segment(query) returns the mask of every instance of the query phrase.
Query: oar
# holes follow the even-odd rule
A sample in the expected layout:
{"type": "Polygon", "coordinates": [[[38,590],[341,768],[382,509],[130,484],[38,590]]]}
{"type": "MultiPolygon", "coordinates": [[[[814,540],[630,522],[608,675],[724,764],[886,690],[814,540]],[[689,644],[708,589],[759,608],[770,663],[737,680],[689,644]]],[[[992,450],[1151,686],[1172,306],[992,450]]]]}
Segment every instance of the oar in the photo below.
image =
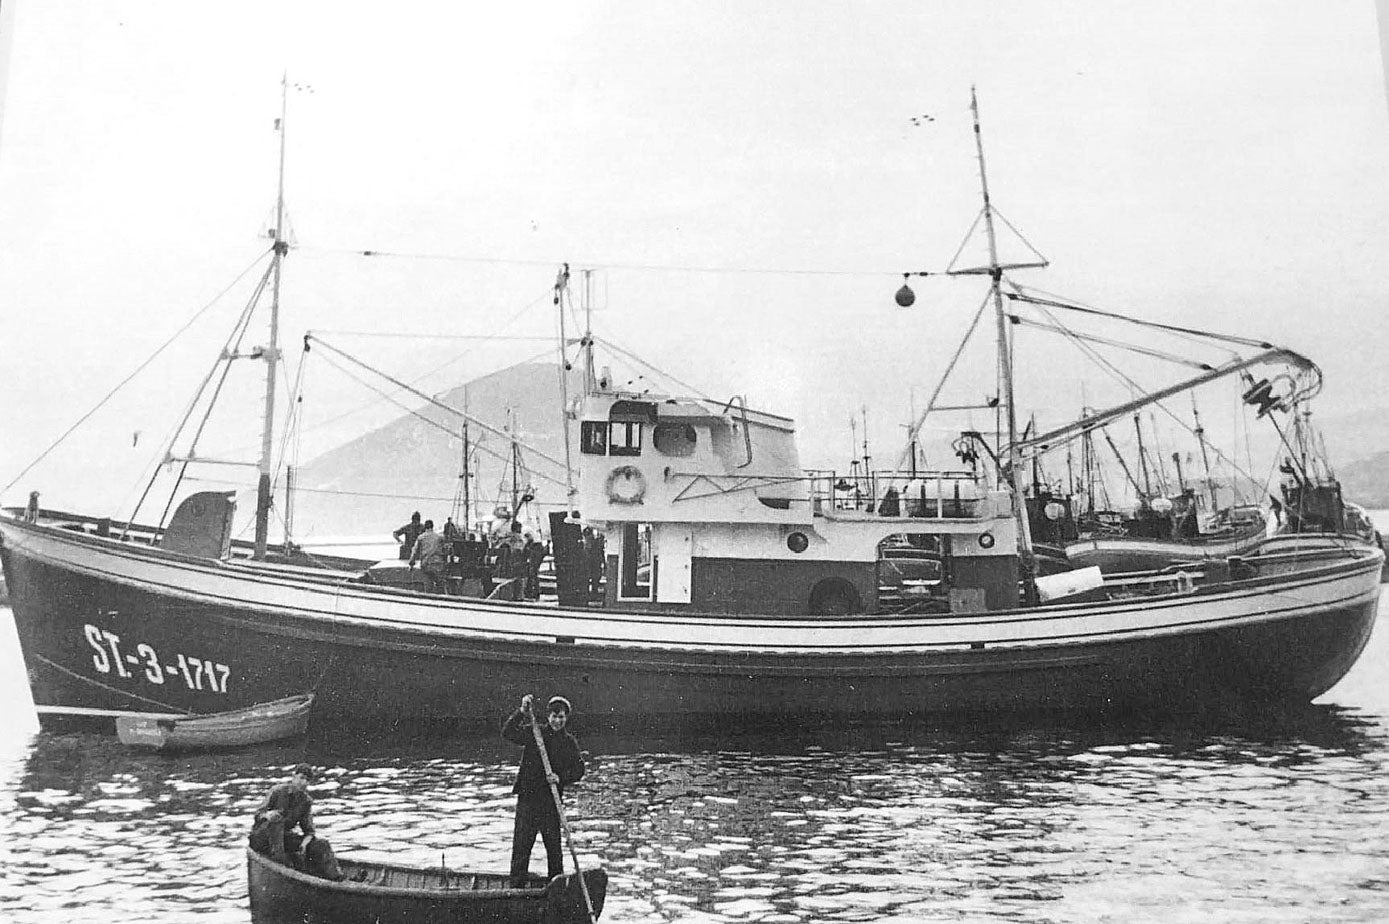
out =
{"type": "Polygon", "coordinates": [[[576,877],[579,881],[589,919],[592,924],[597,924],[597,916],[594,911],[587,885],[580,869],[578,857],[564,810],[562,800],[556,783],[548,781],[553,772],[541,729],[533,708],[530,712],[531,725],[537,748],[541,757],[546,777],[559,818],[564,836],[571,855],[576,877]]]}

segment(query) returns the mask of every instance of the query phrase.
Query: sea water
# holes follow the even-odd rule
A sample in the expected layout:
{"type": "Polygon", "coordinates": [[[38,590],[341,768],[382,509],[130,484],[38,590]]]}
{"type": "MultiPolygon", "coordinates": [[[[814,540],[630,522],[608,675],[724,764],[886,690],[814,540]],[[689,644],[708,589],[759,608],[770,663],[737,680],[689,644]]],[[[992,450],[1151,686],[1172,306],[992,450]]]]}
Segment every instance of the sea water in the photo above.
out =
{"type": "MultiPolygon", "coordinates": [[[[826,727],[805,723],[712,733],[675,728],[622,736],[585,728],[581,702],[572,726],[589,755],[589,773],[567,802],[579,862],[606,866],[611,878],[604,922],[804,922],[1009,921],[1028,922],[1389,921],[1389,634],[1382,625],[1350,676],[1312,707],[1201,723],[920,725],[895,723],[826,727]]],[[[516,748],[494,737],[348,743],[315,728],[307,741],[218,755],[161,756],[128,752],[111,735],[38,733],[10,614],[0,609],[0,922],[244,922],[249,920],[243,850],[251,813],[267,789],[303,758],[323,769],[313,788],[318,826],[340,852],[424,865],[501,870],[508,864],[516,748]]],[[[543,870],[543,849],[538,843],[531,868],[543,870]]]]}

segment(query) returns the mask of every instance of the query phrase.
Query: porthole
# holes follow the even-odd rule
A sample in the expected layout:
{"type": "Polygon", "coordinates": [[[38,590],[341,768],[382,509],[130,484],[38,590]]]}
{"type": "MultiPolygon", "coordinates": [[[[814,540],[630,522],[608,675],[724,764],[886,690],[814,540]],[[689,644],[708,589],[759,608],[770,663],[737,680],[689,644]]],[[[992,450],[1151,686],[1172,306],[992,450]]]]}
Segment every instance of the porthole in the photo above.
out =
{"type": "Polygon", "coordinates": [[[995,544],[995,538],[991,533],[987,532],[982,534],[978,538],[978,543],[981,548],[988,549],[992,548],[995,544]]]}
{"type": "Polygon", "coordinates": [[[787,539],[787,546],[793,552],[798,554],[803,552],[809,547],[809,538],[803,533],[798,531],[790,533],[787,539]]]}
{"type": "Polygon", "coordinates": [[[697,442],[697,435],[694,427],[687,424],[664,423],[655,426],[652,439],[653,445],[658,452],[669,456],[686,457],[694,454],[697,442]]]}

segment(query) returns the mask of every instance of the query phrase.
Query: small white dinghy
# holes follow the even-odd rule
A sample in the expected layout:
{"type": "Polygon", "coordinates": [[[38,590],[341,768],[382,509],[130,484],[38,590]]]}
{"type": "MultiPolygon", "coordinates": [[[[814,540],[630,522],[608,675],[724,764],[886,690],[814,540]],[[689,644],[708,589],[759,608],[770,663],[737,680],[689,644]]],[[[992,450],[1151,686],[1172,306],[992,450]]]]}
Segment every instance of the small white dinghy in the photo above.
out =
{"type": "Polygon", "coordinates": [[[226,749],[280,740],[303,735],[306,731],[314,694],[303,694],[227,712],[182,716],[133,715],[116,717],[116,729],[119,740],[127,746],[164,751],[226,749]]]}

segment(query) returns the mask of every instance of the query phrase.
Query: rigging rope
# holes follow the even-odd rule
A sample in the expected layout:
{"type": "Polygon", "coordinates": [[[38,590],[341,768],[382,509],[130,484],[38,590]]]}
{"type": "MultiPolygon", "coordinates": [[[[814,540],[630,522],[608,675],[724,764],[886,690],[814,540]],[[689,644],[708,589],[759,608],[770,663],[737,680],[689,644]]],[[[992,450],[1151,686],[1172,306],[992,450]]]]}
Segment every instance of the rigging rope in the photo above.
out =
{"type": "MultiPolygon", "coordinates": [[[[375,392],[410,415],[447,434],[452,438],[458,435],[455,431],[398,401],[373,384],[362,378],[325,355],[322,359],[336,369],[359,383],[375,392]]],[[[509,465],[510,459],[487,447],[480,441],[474,444],[477,449],[509,465]]],[[[562,480],[553,477],[541,472],[532,472],[537,476],[557,484],[565,484],[562,480]]],[[[462,413],[437,402],[430,402],[455,413],[462,413]]],[[[486,429],[493,430],[489,425],[469,419],[486,429]]],[[[553,463],[554,459],[537,452],[541,457],[553,463]]],[[[297,490],[310,490],[304,487],[297,490]]]]}
{"type": "Polygon", "coordinates": [[[192,462],[198,445],[232,369],[233,357],[239,353],[260,295],[264,288],[263,284],[250,302],[241,320],[240,330],[235,333],[235,338],[228,349],[224,350],[218,361],[224,363],[222,374],[208,402],[206,410],[190,443],[188,452],[173,486],[170,491],[168,500],[157,525],[158,529],[162,531],[168,513],[174,502],[178,489],[192,462]]]}
{"type": "MultiPolygon", "coordinates": [[[[463,412],[416,389],[386,373],[374,368],[340,349],[310,333],[305,335],[307,339],[312,339],[327,350],[351,362],[355,365],[377,375],[430,404],[456,416],[467,419],[484,430],[511,441],[512,437],[489,424],[463,412]]],[[[558,467],[563,467],[564,463],[533,447],[527,447],[537,456],[558,467]]]]}
{"type": "Polygon", "coordinates": [[[1232,343],[1264,349],[1274,349],[1273,345],[1265,341],[1222,334],[1143,320],[1094,308],[1027,295],[1021,292],[1006,294],[1009,299],[1041,306],[1048,306],[1123,321],[1140,326],[1176,333],[1208,338],[1220,342],[1232,343]]]}
{"type": "Polygon", "coordinates": [[[146,368],[174,342],[191,327],[258,264],[269,256],[270,251],[266,251],[254,261],[227,286],[197,312],[181,327],[94,406],[84,414],[31,462],[0,491],[0,496],[8,491],[99,410],[126,385],[146,368]]]}
{"type": "MultiPolygon", "coordinates": [[[[168,443],[162,458],[167,459],[198,403],[208,384],[233,343],[239,344],[255,307],[269,280],[271,269],[267,268],[233,327],[221,352],[194,395],[168,443]]],[[[161,461],[155,466],[148,483],[127,520],[128,524],[134,521],[158,477],[161,461]]],[[[168,513],[168,504],[164,511],[157,528],[162,528],[164,515],[168,513]]],[[[230,367],[230,361],[227,361],[228,369],[224,371],[223,382],[230,367]]],[[[172,504],[173,494],[171,491],[169,503],[172,504]]],[[[211,404],[207,413],[211,414],[211,404]]],[[[188,465],[185,461],[184,472],[188,465]]],[[[177,491],[177,482],[173,490],[177,491]]],[[[217,388],[220,392],[221,382],[217,388]]],[[[206,414],[203,423],[207,420],[206,414]]],[[[123,531],[122,538],[126,537],[123,531]]]]}
{"type": "MultiPolygon", "coordinates": [[[[325,334],[360,336],[400,337],[405,338],[428,337],[432,339],[456,339],[471,340],[476,338],[467,335],[453,336],[444,335],[436,338],[432,335],[418,335],[343,331],[311,330],[306,332],[306,337],[312,336],[316,338],[325,334]]],[[[381,399],[353,408],[336,415],[303,431],[317,430],[337,422],[357,413],[370,409],[385,400],[392,400],[386,395],[379,392],[381,399]]],[[[455,356],[409,380],[410,385],[419,385],[431,376],[471,355],[471,351],[465,351],[455,356]]],[[[525,314],[549,297],[551,290],[547,290],[544,294],[525,304],[497,329],[502,332],[510,327],[525,314]]],[[[488,335],[477,335],[479,340],[507,340],[526,341],[531,337],[488,335]]],[[[550,351],[546,350],[505,368],[513,368],[541,357],[550,351]]],[[[535,340],[551,343],[551,338],[536,336],[535,340]]]]}
{"type": "Polygon", "coordinates": [[[595,338],[595,342],[601,343],[608,348],[640,365],[649,371],[677,385],[682,389],[707,402],[715,401],[695,386],[685,383],[655,366],[630,350],[618,344],[609,337],[605,336],[601,338],[595,338]]]}
{"type": "Polygon", "coordinates": [[[385,258],[499,265],[552,267],[567,262],[596,270],[613,270],[655,272],[675,272],[701,274],[774,275],[790,276],[871,278],[882,277],[896,278],[903,274],[899,271],[865,271],[791,268],[767,268],[699,265],[655,264],[549,259],[542,260],[475,257],[442,253],[412,252],[333,248],[301,247],[296,249],[301,252],[359,256],[371,258],[385,258]]]}

